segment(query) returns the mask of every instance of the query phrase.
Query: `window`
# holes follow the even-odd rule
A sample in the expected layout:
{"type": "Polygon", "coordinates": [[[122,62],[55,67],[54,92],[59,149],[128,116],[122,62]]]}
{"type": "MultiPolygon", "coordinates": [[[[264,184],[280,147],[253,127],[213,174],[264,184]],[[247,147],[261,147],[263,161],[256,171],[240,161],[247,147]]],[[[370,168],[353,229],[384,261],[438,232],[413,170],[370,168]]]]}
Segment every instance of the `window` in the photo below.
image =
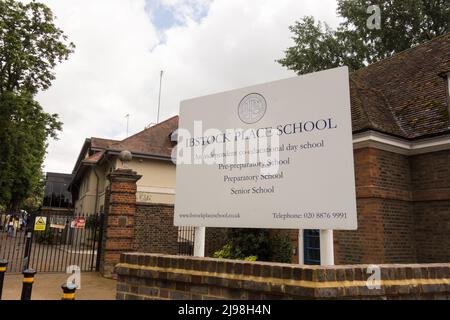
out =
{"type": "Polygon", "coordinates": [[[66,174],[51,173],[47,173],[46,181],[44,191],[44,195],[43,206],[47,207],[64,208],[72,208],[72,196],[68,189],[68,185],[71,183],[72,175],[66,174]]]}
{"type": "Polygon", "coordinates": [[[304,264],[311,265],[320,265],[320,230],[304,230],[304,264]]]}

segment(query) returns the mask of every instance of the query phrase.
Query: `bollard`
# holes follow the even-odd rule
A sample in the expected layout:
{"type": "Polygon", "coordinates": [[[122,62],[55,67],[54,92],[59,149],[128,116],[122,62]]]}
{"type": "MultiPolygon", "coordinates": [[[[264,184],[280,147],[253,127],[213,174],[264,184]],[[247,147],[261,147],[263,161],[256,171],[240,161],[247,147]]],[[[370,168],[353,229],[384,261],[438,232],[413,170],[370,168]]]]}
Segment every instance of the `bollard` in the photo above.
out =
{"type": "Polygon", "coordinates": [[[3,259],[0,259],[0,301],[2,297],[3,284],[4,282],[4,277],[6,272],[8,261],[3,259]]]}
{"type": "Polygon", "coordinates": [[[21,297],[21,300],[31,300],[32,289],[34,281],[34,277],[36,273],[36,271],[32,269],[27,269],[23,271],[24,278],[23,279],[23,285],[21,297]]]}
{"type": "Polygon", "coordinates": [[[77,286],[75,284],[69,283],[64,283],[61,287],[63,291],[63,296],[61,300],[75,300],[75,294],[77,286]]]}

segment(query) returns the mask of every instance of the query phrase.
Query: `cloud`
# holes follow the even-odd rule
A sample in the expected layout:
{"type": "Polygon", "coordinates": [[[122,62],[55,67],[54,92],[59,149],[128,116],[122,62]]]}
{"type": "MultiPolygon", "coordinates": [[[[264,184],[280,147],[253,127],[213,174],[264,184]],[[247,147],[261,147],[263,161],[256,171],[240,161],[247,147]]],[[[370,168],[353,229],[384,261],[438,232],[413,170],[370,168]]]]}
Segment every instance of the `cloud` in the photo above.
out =
{"type": "Polygon", "coordinates": [[[164,31],[176,25],[184,25],[190,21],[198,21],[206,15],[210,4],[211,4],[212,0],[146,0],[146,8],[149,13],[152,22],[159,31],[164,31]]]}
{"type": "Polygon", "coordinates": [[[47,111],[59,113],[64,125],[59,141],[50,141],[45,167],[45,171],[71,172],[85,137],[95,136],[122,140],[126,134],[126,114],[130,113],[130,134],[136,133],[152,122],[156,121],[160,69],[164,71],[161,105],[161,119],[177,114],[180,100],[292,76],[292,72],[286,70],[274,61],[283,56],[283,50],[292,44],[288,26],[305,15],[312,15],[333,25],[337,24],[335,0],[203,0],[95,0],[40,0],[50,6],[57,17],[57,23],[77,46],[75,54],[55,69],[57,78],[50,89],[38,95],[38,99],[47,111]],[[155,15],[163,9],[170,13],[166,16],[173,21],[155,23],[155,15]]]}

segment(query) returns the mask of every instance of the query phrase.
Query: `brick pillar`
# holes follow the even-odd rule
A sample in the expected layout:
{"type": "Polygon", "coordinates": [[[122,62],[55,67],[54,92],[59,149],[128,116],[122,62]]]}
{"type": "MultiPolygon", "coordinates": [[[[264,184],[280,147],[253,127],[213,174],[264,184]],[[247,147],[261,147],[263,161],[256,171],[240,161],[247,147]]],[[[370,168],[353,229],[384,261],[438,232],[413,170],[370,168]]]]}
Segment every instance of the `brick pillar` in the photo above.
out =
{"type": "Polygon", "coordinates": [[[138,174],[130,169],[117,169],[109,174],[108,178],[110,182],[109,191],[109,202],[105,210],[105,226],[102,247],[102,255],[100,265],[100,272],[106,277],[115,278],[114,269],[115,265],[119,262],[121,253],[134,251],[133,245],[135,226],[136,200],[136,183],[142,176],[138,174]]]}

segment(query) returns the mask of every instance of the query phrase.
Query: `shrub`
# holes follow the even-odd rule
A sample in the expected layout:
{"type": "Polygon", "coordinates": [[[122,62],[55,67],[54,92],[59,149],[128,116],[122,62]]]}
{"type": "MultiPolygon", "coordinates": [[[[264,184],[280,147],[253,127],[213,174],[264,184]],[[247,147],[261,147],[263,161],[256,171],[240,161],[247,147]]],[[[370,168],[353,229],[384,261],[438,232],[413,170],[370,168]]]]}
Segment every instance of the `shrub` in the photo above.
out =
{"type": "Polygon", "coordinates": [[[100,222],[100,217],[96,215],[89,215],[88,217],[87,215],[86,221],[85,228],[90,229],[95,229],[99,226],[100,222]]]}
{"type": "Polygon", "coordinates": [[[49,245],[53,244],[54,240],[55,240],[55,236],[53,232],[50,228],[48,228],[44,231],[38,231],[34,233],[35,238],[37,243],[44,244],[49,244],[49,245]]]}
{"type": "Polygon", "coordinates": [[[244,258],[239,257],[235,257],[232,253],[232,247],[230,243],[226,244],[220,250],[216,251],[213,255],[214,258],[231,259],[236,259],[250,261],[255,261],[259,258],[258,257],[254,255],[252,256],[248,256],[244,258]]]}
{"type": "Polygon", "coordinates": [[[275,262],[290,263],[291,261],[292,245],[290,240],[288,234],[282,235],[280,231],[276,231],[274,236],[272,236],[270,240],[271,254],[271,261],[275,262]]]}
{"type": "Polygon", "coordinates": [[[291,260],[291,254],[292,246],[287,234],[284,238],[278,230],[274,236],[270,236],[269,231],[264,229],[229,229],[227,232],[227,242],[222,248],[214,253],[213,257],[218,258],[234,259],[252,261],[260,260],[265,261],[280,262],[289,263],[291,260]]]}

